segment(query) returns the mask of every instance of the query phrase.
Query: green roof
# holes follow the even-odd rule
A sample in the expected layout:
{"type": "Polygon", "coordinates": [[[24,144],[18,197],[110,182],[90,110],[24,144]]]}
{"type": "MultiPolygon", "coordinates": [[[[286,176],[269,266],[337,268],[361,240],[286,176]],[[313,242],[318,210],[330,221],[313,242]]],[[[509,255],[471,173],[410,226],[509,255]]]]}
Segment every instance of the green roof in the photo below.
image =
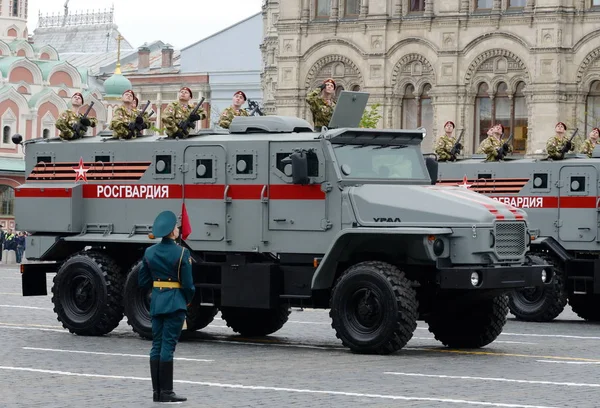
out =
{"type": "Polygon", "coordinates": [[[2,157],[0,160],[0,172],[25,172],[25,163],[24,159],[20,158],[10,158],[2,157]]]}
{"type": "Polygon", "coordinates": [[[26,58],[24,57],[6,56],[8,57],[1,57],[0,60],[0,70],[5,78],[8,74],[8,71],[10,67],[13,63],[17,61],[26,58]]]}
{"type": "Polygon", "coordinates": [[[121,99],[123,92],[124,92],[132,87],[131,82],[127,78],[120,74],[114,74],[104,82],[105,95],[105,99],[121,99]]]}
{"type": "Polygon", "coordinates": [[[54,92],[49,88],[44,88],[43,90],[34,95],[29,99],[28,103],[30,107],[34,107],[36,105],[37,101],[47,94],[54,92]]]}

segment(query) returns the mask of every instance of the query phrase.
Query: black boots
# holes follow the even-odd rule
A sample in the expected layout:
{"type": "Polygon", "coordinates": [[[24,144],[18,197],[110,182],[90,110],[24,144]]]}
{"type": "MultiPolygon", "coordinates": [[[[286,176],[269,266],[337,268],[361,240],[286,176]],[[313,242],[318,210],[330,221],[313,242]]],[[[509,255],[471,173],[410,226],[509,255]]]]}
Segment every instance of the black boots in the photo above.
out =
{"type": "Polygon", "coordinates": [[[153,394],[153,401],[158,402],[159,400],[160,389],[159,376],[159,361],[158,359],[156,360],[150,360],[150,369],[152,382],[153,394]]]}
{"type": "Polygon", "coordinates": [[[160,391],[159,396],[159,402],[182,402],[188,399],[183,397],[178,397],[173,391],[173,361],[160,361],[159,376],[160,391]]]}

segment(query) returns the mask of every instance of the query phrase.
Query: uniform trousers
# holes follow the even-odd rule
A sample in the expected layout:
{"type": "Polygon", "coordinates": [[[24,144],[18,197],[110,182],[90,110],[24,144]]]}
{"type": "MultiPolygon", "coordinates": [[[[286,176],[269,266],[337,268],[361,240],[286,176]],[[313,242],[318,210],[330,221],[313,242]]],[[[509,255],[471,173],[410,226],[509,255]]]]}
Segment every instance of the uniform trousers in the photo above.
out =
{"type": "Polygon", "coordinates": [[[152,335],[153,333],[152,347],[150,353],[150,360],[157,360],[160,358],[160,362],[165,362],[172,361],[174,352],[181,333],[186,315],[186,311],[181,310],[167,314],[160,314],[152,317],[152,335]]]}

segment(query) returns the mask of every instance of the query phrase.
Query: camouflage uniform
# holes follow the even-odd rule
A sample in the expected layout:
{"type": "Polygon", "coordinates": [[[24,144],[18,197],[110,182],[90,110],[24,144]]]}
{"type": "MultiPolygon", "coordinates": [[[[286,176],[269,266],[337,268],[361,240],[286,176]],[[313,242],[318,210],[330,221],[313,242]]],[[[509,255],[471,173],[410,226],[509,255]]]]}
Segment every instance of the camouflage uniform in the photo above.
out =
{"type": "MultiPolygon", "coordinates": [[[[62,113],[56,121],[55,124],[56,127],[59,131],[59,137],[64,140],[69,140],[73,138],[74,134],[73,128],[75,124],[79,122],[83,115],[75,112],[72,110],[68,109],[62,113]]],[[[91,117],[86,118],[90,121],[90,125],[93,129],[97,124],[97,118],[91,117]]],[[[82,135],[87,132],[87,127],[82,128],[82,135]]]]}
{"type": "MultiPolygon", "coordinates": [[[[178,124],[182,121],[186,120],[196,105],[195,104],[184,106],[178,102],[170,103],[163,113],[161,119],[163,126],[168,137],[172,138],[177,137],[181,137],[186,138],[189,134],[189,129],[179,129],[178,124]]],[[[202,121],[206,118],[206,114],[203,108],[199,108],[197,113],[202,121]]]]}
{"type": "Polygon", "coordinates": [[[447,161],[453,159],[450,153],[452,149],[456,143],[456,139],[453,137],[444,135],[439,138],[434,151],[438,157],[438,161],[447,161]]]}
{"type": "Polygon", "coordinates": [[[600,139],[594,142],[589,138],[587,139],[586,139],[581,149],[581,153],[586,155],[591,158],[592,156],[593,151],[596,146],[600,144],[600,139]]]}
{"type": "Polygon", "coordinates": [[[307,94],[306,100],[310,107],[313,117],[314,127],[319,128],[324,126],[328,126],[336,104],[335,100],[331,99],[329,105],[321,95],[321,88],[317,88],[307,94]]]}
{"type": "Polygon", "coordinates": [[[240,108],[237,112],[233,107],[230,106],[224,110],[220,118],[218,125],[222,128],[228,129],[231,123],[235,116],[249,116],[248,112],[244,109],[240,108]]]}
{"type": "MultiPolygon", "coordinates": [[[[546,146],[546,150],[549,158],[551,158],[555,160],[559,160],[563,158],[561,155],[561,150],[569,140],[566,136],[561,136],[563,137],[557,135],[549,139],[546,146]]],[[[572,142],[569,151],[573,151],[574,146],[572,142]]]]}
{"type": "MultiPolygon", "coordinates": [[[[497,161],[498,149],[503,146],[505,142],[501,141],[497,137],[493,136],[489,136],[482,141],[477,150],[477,154],[486,154],[486,161],[497,161]]],[[[507,153],[512,153],[513,149],[509,143],[507,153]]]]}
{"type": "Polygon", "coordinates": [[[113,114],[113,117],[108,128],[113,131],[113,137],[121,139],[128,139],[137,136],[131,132],[130,128],[130,124],[136,120],[137,114],[137,110],[133,109],[129,110],[123,105],[116,108],[113,114]]]}

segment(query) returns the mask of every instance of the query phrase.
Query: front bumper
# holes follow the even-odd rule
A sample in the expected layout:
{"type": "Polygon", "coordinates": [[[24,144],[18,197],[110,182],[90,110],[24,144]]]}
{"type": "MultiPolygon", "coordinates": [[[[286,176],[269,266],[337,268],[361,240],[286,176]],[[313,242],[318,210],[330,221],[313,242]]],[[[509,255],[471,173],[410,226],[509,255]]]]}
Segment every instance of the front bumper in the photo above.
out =
{"type": "Polygon", "coordinates": [[[469,289],[473,290],[490,289],[516,289],[530,287],[538,287],[548,285],[553,281],[552,269],[545,265],[522,265],[518,266],[488,267],[471,266],[465,267],[439,268],[437,275],[437,282],[441,289],[469,289]],[[479,277],[479,283],[475,285],[472,281],[473,272],[477,272],[479,277]],[[546,281],[542,281],[542,271],[546,270],[546,281]]]}

